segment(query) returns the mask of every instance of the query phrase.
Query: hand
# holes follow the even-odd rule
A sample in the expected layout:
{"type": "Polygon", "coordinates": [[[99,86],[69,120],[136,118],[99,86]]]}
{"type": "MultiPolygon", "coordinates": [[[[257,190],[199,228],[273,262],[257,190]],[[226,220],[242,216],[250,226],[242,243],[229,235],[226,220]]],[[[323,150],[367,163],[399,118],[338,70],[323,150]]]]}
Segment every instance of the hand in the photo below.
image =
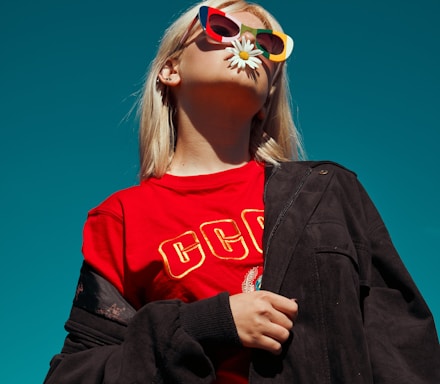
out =
{"type": "Polygon", "coordinates": [[[298,312],[298,306],[295,300],[267,291],[253,291],[255,292],[243,293],[230,296],[230,306],[239,337],[243,345],[247,347],[263,349],[275,354],[280,354],[282,350],[282,344],[288,339],[296,317],[298,312]]]}

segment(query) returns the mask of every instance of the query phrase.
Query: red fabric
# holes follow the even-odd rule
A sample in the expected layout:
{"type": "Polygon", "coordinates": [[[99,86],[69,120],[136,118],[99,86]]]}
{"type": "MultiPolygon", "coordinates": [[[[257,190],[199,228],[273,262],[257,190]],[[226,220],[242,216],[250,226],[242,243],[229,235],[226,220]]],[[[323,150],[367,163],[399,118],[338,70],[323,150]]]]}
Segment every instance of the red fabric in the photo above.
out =
{"type": "MultiPolygon", "coordinates": [[[[224,291],[234,294],[239,292],[255,290],[262,272],[263,258],[262,251],[264,166],[252,161],[242,167],[209,175],[181,177],[166,175],[160,179],[150,178],[139,185],[115,193],[97,207],[91,210],[84,228],[83,252],[85,260],[116,286],[136,309],[150,301],[179,298],[188,302],[210,297],[224,291]]],[[[237,366],[244,366],[242,361],[233,364],[236,358],[221,360],[225,365],[225,379],[217,383],[247,383],[247,364],[243,379],[232,379],[237,366]]],[[[223,377],[223,368],[219,367],[219,377],[223,377]]]]}

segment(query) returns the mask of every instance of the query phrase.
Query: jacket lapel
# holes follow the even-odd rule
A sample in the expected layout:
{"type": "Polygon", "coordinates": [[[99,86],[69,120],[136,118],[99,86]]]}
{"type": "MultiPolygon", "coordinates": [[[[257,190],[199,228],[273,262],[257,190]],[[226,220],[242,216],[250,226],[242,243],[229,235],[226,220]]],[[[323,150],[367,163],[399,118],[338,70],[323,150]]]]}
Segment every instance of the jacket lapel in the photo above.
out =
{"type": "Polygon", "coordinates": [[[320,200],[332,177],[331,167],[327,170],[324,163],[310,162],[292,162],[280,164],[281,166],[268,168],[266,174],[265,203],[265,215],[263,241],[264,256],[265,258],[262,285],[262,289],[279,292],[285,274],[301,234],[320,200]]]}

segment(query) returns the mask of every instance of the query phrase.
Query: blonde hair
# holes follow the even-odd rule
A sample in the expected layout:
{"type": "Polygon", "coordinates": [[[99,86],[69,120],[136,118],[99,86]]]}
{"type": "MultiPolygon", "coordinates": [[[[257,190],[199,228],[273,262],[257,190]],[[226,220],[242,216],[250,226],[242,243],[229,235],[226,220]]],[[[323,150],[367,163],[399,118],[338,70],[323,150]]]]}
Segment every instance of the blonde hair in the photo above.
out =
{"type": "MultiPolygon", "coordinates": [[[[206,5],[229,12],[245,11],[252,13],[261,19],[267,28],[282,31],[281,27],[272,15],[260,6],[243,0],[205,0],[193,6],[185,12],[166,30],[159,47],[155,59],[151,62],[139,104],[140,126],[139,130],[140,180],[152,177],[161,177],[167,170],[174,153],[176,138],[176,128],[174,118],[175,112],[173,102],[165,87],[157,79],[162,68],[170,58],[178,58],[180,51],[181,40],[196,15],[201,5],[206,5]]],[[[267,104],[265,116],[253,118],[250,142],[250,152],[256,160],[276,165],[280,162],[299,159],[304,155],[304,151],[299,133],[296,128],[292,116],[290,95],[285,63],[280,63],[272,91],[267,104]]]]}

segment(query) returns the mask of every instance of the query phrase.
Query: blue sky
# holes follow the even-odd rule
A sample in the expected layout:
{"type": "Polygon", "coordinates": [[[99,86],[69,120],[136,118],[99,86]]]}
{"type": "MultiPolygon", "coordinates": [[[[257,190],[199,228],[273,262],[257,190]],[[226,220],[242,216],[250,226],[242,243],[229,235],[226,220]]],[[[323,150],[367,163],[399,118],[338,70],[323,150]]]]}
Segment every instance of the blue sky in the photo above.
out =
{"type": "MultiPolygon", "coordinates": [[[[6,384],[43,382],[51,356],[59,351],[65,335],[63,325],[68,315],[81,261],[82,227],[88,211],[112,192],[137,183],[137,122],[129,113],[149,62],[153,58],[161,33],[179,11],[193,2],[173,1],[152,9],[149,1],[22,1],[0,4],[0,86],[1,138],[0,142],[1,190],[1,221],[0,252],[3,266],[0,284],[4,311],[2,316],[3,344],[8,352],[1,372],[6,384]]],[[[295,50],[288,62],[296,121],[303,134],[309,158],[334,160],[355,171],[379,209],[401,256],[433,312],[436,322],[440,324],[439,276],[440,209],[437,201],[440,194],[439,168],[437,163],[440,128],[438,116],[440,101],[440,55],[438,43],[440,39],[440,2],[436,0],[339,1],[297,0],[292,2],[263,0],[259,3],[267,7],[295,40],[295,50]]]]}

